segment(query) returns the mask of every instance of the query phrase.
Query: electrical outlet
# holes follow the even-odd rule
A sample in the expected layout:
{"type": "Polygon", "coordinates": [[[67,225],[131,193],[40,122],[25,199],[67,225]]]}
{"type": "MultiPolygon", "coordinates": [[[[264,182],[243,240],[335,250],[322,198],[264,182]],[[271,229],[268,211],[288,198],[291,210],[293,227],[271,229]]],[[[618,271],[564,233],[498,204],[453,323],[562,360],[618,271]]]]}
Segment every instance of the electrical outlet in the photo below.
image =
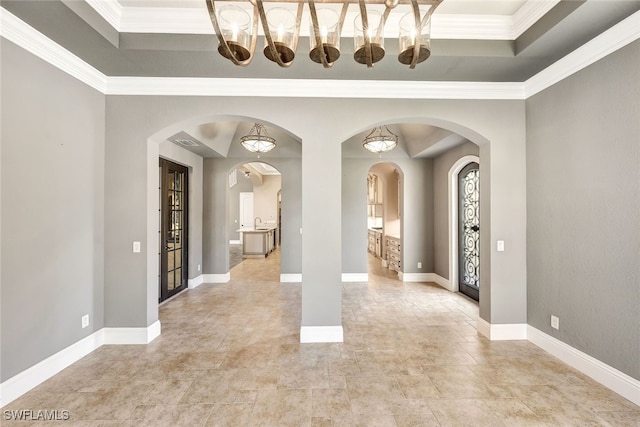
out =
{"type": "Polygon", "coordinates": [[[87,314],[83,316],[82,316],[81,320],[82,328],[85,328],[89,326],[89,315],[87,314]]]}
{"type": "Polygon", "coordinates": [[[499,240],[498,242],[497,240],[497,251],[501,252],[505,250],[505,242],[503,240],[499,240]]]}
{"type": "Polygon", "coordinates": [[[139,241],[134,241],[133,244],[133,253],[140,253],[141,249],[141,245],[139,241]]]}
{"type": "Polygon", "coordinates": [[[553,315],[551,315],[551,327],[557,330],[559,330],[559,318],[553,315]]]}
{"type": "Polygon", "coordinates": [[[422,262],[418,262],[417,264],[417,268],[420,269],[422,268],[422,262]]]}
{"type": "Polygon", "coordinates": [[[198,263],[197,268],[198,272],[201,271],[201,265],[199,264],[198,263]]]}

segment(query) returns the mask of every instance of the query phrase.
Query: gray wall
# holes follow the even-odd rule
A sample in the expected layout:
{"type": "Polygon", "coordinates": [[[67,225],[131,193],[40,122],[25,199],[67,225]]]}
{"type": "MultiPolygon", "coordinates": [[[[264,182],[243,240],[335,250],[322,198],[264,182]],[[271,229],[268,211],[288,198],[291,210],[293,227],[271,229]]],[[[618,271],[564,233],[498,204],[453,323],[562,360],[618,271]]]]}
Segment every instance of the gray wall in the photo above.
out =
{"type": "Polygon", "coordinates": [[[640,231],[639,222],[640,200],[640,41],[637,41],[531,98],[527,102],[527,201],[528,323],[635,378],[640,379],[640,231]],[[557,315],[561,321],[559,331],[550,328],[550,315],[557,315]]]}
{"type": "Polygon", "coordinates": [[[1,292],[1,382],[89,335],[103,327],[104,163],[105,96],[3,39],[1,43],[1,184],[2,209],[1,220],[1,292]],[[80,317],[86,314],[90,315],[90,326],[82,330],[80,317]]]}
{"type": "MultiPolygon", "coordinates": [[[[158,184],[147,173],[150,164],[155,165],[157,154],[148,142],[150,136],[171,136],[184,123],[194,124],[239,117],[255,118],[285,129],[302,141],[302,166],[298,171],[298,185],[302,184],[302,243],[296,254],[301,256],[303,280],[302,324],[306,326],[332,326],[341,324],[342,220],[342,180],[341,143],[376,124],[412,121],[446,128],[480,145],[484,173],[481,179],[484,212],[482,216],[484,258],[482,267],[485,296],[480,303],[481,317],[491,323],[522,323],[526,321],[525,133],[524,101],[426,100],[394,100],[393,116],[388,109],[389,100],[351,99],[292,99],[237,97],[232,98],[171,96],[107,96],[106,167],[106,267],[105,321],[110,325],[146,326],[157,320],[157,306],[151,297],[157,284],[152,275],[157,270],[152,258],[139,257],[121,248],[129,249],[132,240],[147,240],[149,248],[158,246],[146,225],[153,222],[156,215],[147,200],[148,190],[158,184]],[[496,255],[492,250],[496,238],[504,239],[509,250],[496,255]],[[332,126],[318,127],[316,118],[320,115],[332,126]],[[124,175],[129,185],[123,187],[124,175]]],[[[212,255],[216,242],[227,241],[226,210],[219,216],[207,211],[217,209],[206,197],[223,197],[205,192],[203,227],[204,231],[203,252],[212,255]],[[207,236],[207,230],[213,230],[214,235],[207,236]]],[[[414,171],[418,185],[405,188],[405,210],[412,213],[411,200],[417,201],[425,191],[433,191],[432,170],[422,169],[414,171]]],[[[404,234],[406,251],[405,264],[414,268],[422,253],[433,251],[422,237],[404,234]]],[[[217,256],[205,255],[203,261],[204,273],[226,272],[226,265],[218,265],[217,256]]],[[[215,171],[208,171],[205,163],[204,182],[216,182],[215,171]]],[[[405,215],[404,226],[423,219],[405,215]]],[[[220,182],[226,192],[226,176],[220,182]]]]}
{"type": "Polygon", "coordinates": [[[450,279],[449,274],[449,253],[450,249],[449,240],[449,179],[448,175],[450,170],[457,161],[463,157],[469,155],[479,156],[479,147],[472,143],[467,143],[460,146],[453,148],[433,159],[434,175],[433,179],[434,195],[434,272],[445,279],[450,279]]]}

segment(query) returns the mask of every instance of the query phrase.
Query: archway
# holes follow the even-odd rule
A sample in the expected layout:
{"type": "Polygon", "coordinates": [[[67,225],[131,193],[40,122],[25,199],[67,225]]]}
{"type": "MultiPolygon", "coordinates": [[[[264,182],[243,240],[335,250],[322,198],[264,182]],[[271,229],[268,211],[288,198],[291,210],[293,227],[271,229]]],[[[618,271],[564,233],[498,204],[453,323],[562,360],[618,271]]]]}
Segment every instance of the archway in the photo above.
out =
{"type": "MultiPolygon", "coordinates": [[[[258,160],[235,165],[229,172],[229,181],[227,203],[229,234],[229,267],[230,271],[245,260],[250,258],[257,259],[280,257],[282,218],[279,214],[282,203],[281,191],[282,187],[282,176],[279,170],[268,163],[258,160]]],[[[280,281],[280,262],[278,268],[276,281],[280,281]]]]}

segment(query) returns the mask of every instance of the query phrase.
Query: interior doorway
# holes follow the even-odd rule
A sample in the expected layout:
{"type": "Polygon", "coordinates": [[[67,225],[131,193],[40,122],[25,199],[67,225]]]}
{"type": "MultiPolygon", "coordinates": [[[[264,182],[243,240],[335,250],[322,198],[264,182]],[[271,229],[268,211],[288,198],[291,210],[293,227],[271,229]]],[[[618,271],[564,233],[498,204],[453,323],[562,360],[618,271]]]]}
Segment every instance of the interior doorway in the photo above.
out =
{"type": "Polygon", "coordinates": [[[188,168],[160,158],[160,252],[160,261],[159,300],[161,302],[187,288],[188,278],[188,168]]]}
{"type": "Polygon", "coordinates": [[[282,221],[282,199],[281,195],[282,179],[280,172],[272,166],[266,163],[258,161],[240,164],[230,171],[230,175],[235,175],[238,179],[230,180],[228,196],[229,242],[229,270],[239,274],[239,269],[250,270],[262,261],[267,261],[270,266],[274,266],[276,257],[279,265],[279,248],[281,239],[282,221]]]}
{"type": "Polygon", "coordinates": [[[479,294],[480,282],[479,278],[480,256],[479,250],[480,242],[480,230],[479,207],[480,193],[479,182],[479,163],[472,162],[463,168],[458,175],[458,205],[459,269],[459,291],[479,302],[479,294]]]}
{"type": "Polygon", "coordinates": [[[382,276],[396,279],[402,270],[401,220],[401,173],[398,167],[393,163],[377,163],[371,167],[367,175],[367,242],[368,270],[369,276],[382,276]]]}

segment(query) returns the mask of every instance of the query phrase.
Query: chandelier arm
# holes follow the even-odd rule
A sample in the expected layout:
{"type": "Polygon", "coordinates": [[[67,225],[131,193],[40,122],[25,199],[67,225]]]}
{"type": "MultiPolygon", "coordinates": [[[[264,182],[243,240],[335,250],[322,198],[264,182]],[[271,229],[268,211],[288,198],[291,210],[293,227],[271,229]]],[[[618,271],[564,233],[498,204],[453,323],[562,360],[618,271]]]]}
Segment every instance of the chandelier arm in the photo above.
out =
{"type": "Polygon", "coordinates": [[[418,61],[420,50],[420,38],[422,26],[419,8],[417,0],[411,0],[411,3],[413,11],[414,19],[415,31],[413,52],[411,61],[410,65],[410,69],[414,69],[418,61]]]}
{"type": "Polygon", "coordinates": [[[349,4],[346,0],[343,4],[341,11],[337,28],[339,38],[340,37],[341,37],[345,19],[348,10],[349,4]]]}
{"type": "Polygon", "coordinates": [[[379,25],[377,31],[376,36],[377,38],[381,38],[383,30],[389,15],[391,11],[395,6],[390,6],[385,3],[386,7],[381,19],[383,25],[379,25]]]}
{"type": "MultiPolygon", "coordinates": [[[[211,22],[212,22],[218,41],[229,58],[235,65],[242,66],[246,66],[251,62],[255,49],[255,42],[257,35],[255,29],[258,27],[254,25],[254,32],[252,36],[252,41],[250,51],[250,55],[248,59],[244,61],[239,61],[234,53],[230,48],[226,40],[223,35],[217,19],[217,16],[215,10],[215,4],[214,0],[207,0],[206,2],[211,22]]],[[[255,20],[255,12],[254,14],[254,22],[255,20]]]]}
{"type": "Polygon", "coordinates": [[[327,55],[324,48],[320,35],[317,13],[314,0],[309,0],[309,4],[310,14],[311,19],[313,28],[313,37],[315,38],[315,42],[319,52],[319,56],[324,68],[330,68],[333,64],[328,62],[327,55]]]}
{"type": "Polygon", "coordinates": [[[272,35],[271,35],[262,0],[256,0],[256,4],[263,29],[267,43],[267,46],[276,63],[282,67],[286,67],[285,63],[282,61],[273,41],[272,35]]]}
{"type": "Polygon", "coordinates": [[[293,49],[294,53],[297,52],[297,49],[299,37],[301,20],[302,19],[304,3],[302,2],[301,1],[298,5],[297,13],[296,24],[293,43],[293,49]]]}
{"type": "Polygon", "coordinates": [[[369,26],[365,0],[359,0],[359,4],[360,12],[362,23],[364,44],[365,56],[368,69],[373,67],[372,59],[371,42],[369,32],[369,26]]]}

